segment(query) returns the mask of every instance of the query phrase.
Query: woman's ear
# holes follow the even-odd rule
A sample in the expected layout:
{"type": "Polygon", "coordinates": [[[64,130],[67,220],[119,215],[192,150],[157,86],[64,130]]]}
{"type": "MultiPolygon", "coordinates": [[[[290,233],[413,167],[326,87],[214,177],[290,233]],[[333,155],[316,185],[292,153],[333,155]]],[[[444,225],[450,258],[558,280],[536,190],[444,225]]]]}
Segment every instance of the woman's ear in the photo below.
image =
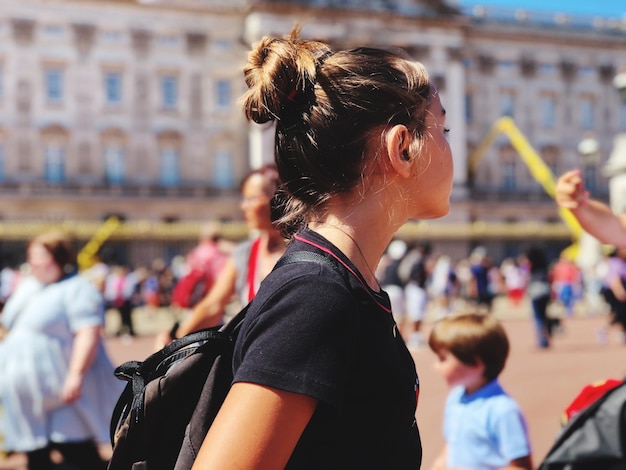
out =
{"type": "Polygon", "coordinates": [[[401,177],[408,178],[411,174],[412,160],[410,152],[411,135],[407,128],[403,125],[396,125],[387,133],[386,140],[386,148],[389,161],[392,167],[401,177]]]}

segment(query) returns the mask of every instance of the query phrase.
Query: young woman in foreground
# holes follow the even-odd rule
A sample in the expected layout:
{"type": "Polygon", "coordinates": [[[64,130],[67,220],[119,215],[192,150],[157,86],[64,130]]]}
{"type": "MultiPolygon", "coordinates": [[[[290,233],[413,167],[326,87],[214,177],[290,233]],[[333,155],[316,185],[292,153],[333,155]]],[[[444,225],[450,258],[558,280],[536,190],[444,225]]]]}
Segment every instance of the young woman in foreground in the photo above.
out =
{"type": "Polygon", "coordinates": [[[437,218],[448,213],[453,171],[451,153],[446,137],[445,112],[423,66],[397,54],[370,48],[334,52],[324,43],[298,39],[296,31],[286,38],[264,38],[251,53],[244,73],[249,90],[243,99],[247,118],[258,123],[276,120],[275,159],[288,200],[284,226],[297,229],[286,253],[305,250],[320,253],[332,262],[331,266],[307,262],[287,264],[272,272],[262,283],[238,338],[234,360],[235,381],[200,451],[193,469],[419,469],[422,453],[415,415],[419,385],[414,363],[392,318],[388,295],[381,290],[374,274],[377,263],[398,228],[411,218],[437,218]]]}

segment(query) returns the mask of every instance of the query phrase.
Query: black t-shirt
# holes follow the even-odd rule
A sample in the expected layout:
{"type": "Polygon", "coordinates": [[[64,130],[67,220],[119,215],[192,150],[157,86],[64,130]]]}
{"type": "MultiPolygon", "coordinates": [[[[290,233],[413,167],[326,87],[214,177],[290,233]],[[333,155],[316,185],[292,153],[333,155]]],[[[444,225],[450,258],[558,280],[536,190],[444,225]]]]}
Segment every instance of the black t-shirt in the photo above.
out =
{"type": "Polygon", "coordinates": [[[419,385],[414,363],[393,320],[388,295],[371,291],[351,262],[327,240],[315,232],[304,230],[296,236],[286,251],[315,251],[323,254],[336,264],[336,269],[327,265],[305,262],[284,265],[272,272],[263,282],[249,310],[236,344],[234,360],[235,382],[249,382],[310,396],[319,400],[319,404],[298,443],[286,468],[291,469],[419,469],[422,455],[421,444],[415,414],[419,385]]]}

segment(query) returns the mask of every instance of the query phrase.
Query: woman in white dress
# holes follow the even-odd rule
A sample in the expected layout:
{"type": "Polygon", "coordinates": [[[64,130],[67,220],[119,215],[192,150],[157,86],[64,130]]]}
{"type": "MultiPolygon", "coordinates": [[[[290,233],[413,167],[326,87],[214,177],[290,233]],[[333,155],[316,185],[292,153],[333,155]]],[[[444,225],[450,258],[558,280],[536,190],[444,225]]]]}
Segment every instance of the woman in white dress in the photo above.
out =
{"type": "Polygon", "coordinates": [[[104,325],[103,297],[89,281],[76,273],[76,259],[70,239],[62,233],[50,232],[35,238],[28,246],[27,257],[31,275],[22,280],[4,307],[0,320],[9,333],[0,344],[0,402],[2,406],[5,432],[5,447],[10,451],[26,452],[29,470],[45,470],[53,468],[50,455],[52,449],[58,450],[66,461],[79,469],[94,470],[106,467],[106,462],[101,459],[97,445],[108,441],[108,429],[113,408],[124,384],[113,376],[114,368],[107,356],[102,341],[102,329],[104,325]]]}

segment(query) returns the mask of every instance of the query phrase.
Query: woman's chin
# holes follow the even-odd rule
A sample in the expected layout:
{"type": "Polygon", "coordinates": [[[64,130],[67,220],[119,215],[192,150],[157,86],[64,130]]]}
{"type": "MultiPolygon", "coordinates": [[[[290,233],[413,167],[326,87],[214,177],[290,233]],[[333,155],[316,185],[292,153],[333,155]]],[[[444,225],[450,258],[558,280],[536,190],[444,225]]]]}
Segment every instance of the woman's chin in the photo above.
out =
{"type": "Polygon", "coordinates": [[[448,203],[438,208],[432,208],[427,211],[419,211],[419,213],[408,219],[412,221],[425,220],[436,219],[441,218],[449,214],[450,210],[450,204],[448,203]]]}

